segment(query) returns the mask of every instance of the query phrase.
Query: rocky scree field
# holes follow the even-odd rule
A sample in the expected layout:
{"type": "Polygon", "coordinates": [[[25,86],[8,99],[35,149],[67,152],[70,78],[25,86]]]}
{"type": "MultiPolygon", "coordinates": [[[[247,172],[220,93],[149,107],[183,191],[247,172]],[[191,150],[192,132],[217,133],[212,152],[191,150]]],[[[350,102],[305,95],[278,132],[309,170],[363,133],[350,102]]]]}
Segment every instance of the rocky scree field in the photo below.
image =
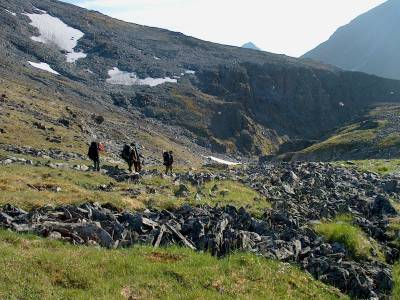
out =
{"type": "MultiPolygon", "coordinates": [[[[356,171],[352,165],[345,168],[323,163],[302,163],[254,165],[226,170],[206,169],[189,172],[182,170],[172,177],[164,177],[157,169],[149,170],[140,175],[130,175],[119,167],[106,165],[103,174],[94,174],[85,168],[85,161],[79,166],[46,161],[34,156],[32,149],[7,149],[4,154],[16,151],[18,157],[3,157],[1,167],[5,174],[0,176],[1,188],[5,195],[0,212],[1,227],[9,230],[3,233],[5,249],[18,256],[21,263],[26,262],[23,248],[17,246],[25,241],[43,255],[51,247],[62,253],[73,251],[66,243],[78,245],[76,249],[85,255],[95,255],[93,251],[117,253],[113,261],[126,256],[139,256],[144,268],[148,263],[145,257],[154,256],[157,263],[153,272],[165,271],[161,285],[153,292],[147,285],[139,287],[138,296],[157,298],[158,292],[167,291],[177,284],[183,293],[195,298],[196,293],[205,294],[210,293],[222,298],[231,298],[240,286],[243,295],[252,295],[256,298],[271,297],[306,298],[311,295],[325,299],[345,297],[340,293],[308,279],[294,281],[286,276],[260,282],[267,285],[276,282],[271,290],[254,289],[253,284],[263,278],[261,273],[254,277],[244,265],[238,269],[246,276],[236,281],[236,275],[228,273],[222,283],[213,277],[207,277],[211,285],[203,283],[194,290],[189,288],[194,277],[191,267],[181,263],[175,256],[188,255],[184,249],[156,250],[160,247],[180,246],[195,251],[189,256],[194,260],[209,260],[209,255],[219,256],[218,267],[235,264],[235,259],[255,259],[263,272],[269,272],[279,261],[290,270],[288,274],[305,270],[315,278],[354,298],[362,299],[395,297],[398,293],[397,283],[399,248],[399,178],[397,172],[382,176],[375,173],[356,171]],[[12,232],[36,235],[63,242],[47,242],[30,236],[18,235],[12,232]],[[165,264],[170,265],[172,259],[174,271],[165,270],[165,264]],[[295,285],[284,294],[286,284],[295,285]],[[102,203],[86,202],[94,198],[102,203]],[[170,281],[170,271],[177,282],[170,281]],[[100,250],[100,247],[109,248],[118,250],[100,250]],[[303,290],[305,281],[309,289],[303,290]],[[16,173],[9,177],[11,169],[16,173]],[[247,256],[246,251],[256,256],[247,256]],[[198,251],[205,254],[193,254],[198,251]]],[[[80,269],[71,275],[69,271],[59,279],[62,283],[52,282],[49,288],[60,295],[94,295],[107,297],[109,292],[94,289],[104,279],[80,281],[85,271],[80,269]]],[[[51,278],[53,273],[48,268],[64,269],[62,262],[42,261],[40,257],[34,261],[45,266],[39,268],[41,278],[51,278]]],[[[30,281],[24,285],[28,290],[22,291],[6,279],[8,290],[16,290],[23,295],[30,290],[45,297],[47,293],[30,281]]],[[[125,297],[123,291],[135,294],[136,289],[128,285],[126,277],[122,283],[112,283],[112,292],[125,297]]],[[[129,274],[141,274],[137,268],[131,268],[121,261],[129,274]]],[[[22,267],[18,267],[11,276],[17,276],[22,267]]],[[[9,264],[8,256],[4,256],[2,263],[9,264]]],[[[111,267],[106,263],[104,272],[109,272],[111,267]]],[[[118,279],[119,270],[113,269],[118,279]]]]}

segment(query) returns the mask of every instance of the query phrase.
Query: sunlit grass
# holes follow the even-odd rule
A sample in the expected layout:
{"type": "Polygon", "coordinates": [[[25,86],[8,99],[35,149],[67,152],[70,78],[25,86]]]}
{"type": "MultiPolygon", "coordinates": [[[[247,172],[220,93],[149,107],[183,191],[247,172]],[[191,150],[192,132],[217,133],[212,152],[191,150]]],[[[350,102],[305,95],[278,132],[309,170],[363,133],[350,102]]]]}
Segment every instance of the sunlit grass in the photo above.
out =
{"type": "Polygon", "coordinates": [[[338,291],[315,280],[309,275],[292,266],[249,254],[238,253],[223,259],[218,259],[207,254],[197,253],[187,249],[179,248],[154,249],[149,247],[139,247],[117,250],[109,250],[70,245],[0,230],[0,268],[7,271],[0,272],[0,299],[7,299],[306,299],[346,299],[338,291]]]}
{"type": "Polygon", "coordinates": [[[384,260],[383,254],[381,252],[378,243],[370,238],[357,226],[352,223],[352,217],[348,215],[337,216],[335,220],[328,222],[323,222],[314,226],[316,232],[324,237],[328,242],[337,242],[345,246],[346,250],[356,259],[369,259],[373,258],[372,254],[373,250],[379,254],[375,259],[384,260]]]}

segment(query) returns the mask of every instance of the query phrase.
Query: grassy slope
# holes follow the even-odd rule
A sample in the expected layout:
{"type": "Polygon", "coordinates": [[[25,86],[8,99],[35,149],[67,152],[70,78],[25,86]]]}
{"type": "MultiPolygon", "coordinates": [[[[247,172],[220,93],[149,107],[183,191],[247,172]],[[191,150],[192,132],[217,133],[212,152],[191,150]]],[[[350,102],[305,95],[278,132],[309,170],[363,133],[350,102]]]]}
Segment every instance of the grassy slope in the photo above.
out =
{"type": "Polygon", "coordinates": [[[225,181],[213,181],[206,184],[199,189],[189,185],[188,197],[178,197],[174,194],[179,188],[170,177],[165,178],[160,176],[146,176],[138,183],[120,183],[107,176],[91,172],[84,172],[67,169],[53,169],[46,167],[19,165],[2,165],[0,169],[0,204],[12,203],[27,209],[37,206],[48,204],[61,204],[80,203],[88,201],[95,201],[105,203],[110,202],[121,208],[140,209],[151,206],[157,208],[170,208],[179,206],[185,203],[214,205],[219,204],[225,205],[230,204],[239,208],[243,206],[256,215],[260,215],[271,205],[268,201],[256,192],[237,182],[225,181]],[[106,192],[100,190],[100,185],[113,185],[112,191],[106,192]],[[140,192],[138,196],[131,195],[129,190],[134,190],[140,192]],[[201,200],[195,200],[195,196],[198,191],[201,196],[201,200]],[[215,192],[211,191],[215,185],[219,188],[215,192]],[[62,188],[58,193],[56,187],[62,188]]]}
{"type": "Polygon", "coordinates": [[[371,129],[361,129],[359,124],[354,124],[343,128],[338,131],[333,135],[327,139],[319,143],[313,145],[306,149],[302,151],[306,156],[317,157],[332,157],[339,156],[346,153],[350,152],[355,149],[375,147],[373,141],[376,137],[379,129],[384,126],[384,123],[380,123],[379,127],[371,129]]]}
{"type": "Polygon", "coordinates": [[[325,222],[315,225],[315,230],[330,242],[337,242],[343,244],[350,253],[356,260],[361,259],[366,259],[373,258],[371,254],[373,249],[377,253],[378,259],[384,261],[384,257],[377,242],[372,239],[369,239],[363,231],[352,223],[352,217],[348,215],[337,216],[336,219],[330,222],[325,222]]]}
{"type": "Polygon", "coordinates": [[[370,112],[366,114],[362,122],[351,124],[339,129],[332,135],[326,139],[305,149],[297,155],[301,158],[330,160],[331,159],[337,159],[344,156],[355,157],[360,156],[365,149],[368,149],[372,155],[383,156],[388,156],[390,152],[400,147],[400,134],[396,132],[396,119],[400,114],[400,106],[382,106],[371,110],[370,112]],[[350,154],[355,150],[355,154],[350,154]]]}
{"type": "Polygon", "coordinates": [[[393,269],[393,273],[395,284],[394,289],[392,295],[393,299],[400,299],[400,263],[397,263],[393,269]]]}
{"type": "Polygon", "coordinates": [[[176,153],[177,163],[186,164],[189,160],[192,165],[200,165],[201,159],[178,139],[167,136],[159,127],[145,126],[138,128],[133,120],[129,117],[99,106],[78,107],[71,103],[67,103],[48,90],[45,91],[16,82],[6,81],[5,78],[0,86],[7,96],[6,101],[0,104],[0,128],[4,129],[6,133],[0,133],[0,143],[31,147],[39,149],[57,149],[65,151],[86,154],[88,145],[92,137],[86,130],[93,132],[99,131],[108,133],[103,143],[112,140],[120,143],[125,138],[134,139],[144,146],[143,153],[147,156],[160,157],[163,149],[171,149],[176,153]],[[105,122],[102,126],[93,127],[91,117],[94,112],[105,117],[105,122]],[[71,122],[71,126],[66,128],[57,122],[62,118],[71,119],[70,111],[78,116],[71,122]],[[45,139],[56,136],[61,137],[62,143],[51,143],[45,139]],[[51,130],[42,130],[36,127],[33,123],[41,123],[51,130]]]}
{"type": "Polygon", "coordinates": [[[139,247],[123,250],[108,250],[73,246],[29,236],[23,236],[0,230],[0,268],[8,272],[0,272],[0,299],[181,299],[336,299],[342,296],[338,292],[313,279],[308,275],[289,265],[269,260],[249,254],[236,254],[224,259],[218,259],[206,254],[196,253],[186,249],[175,248],[163,249],[154,249],[147,247],[139,247]]]}
{"type": "Polygon", "coordinates": [[[373,172],[382,175],[384,175],[396,172],[400,172],[400,160],[396,159],[390,160],[385,160],[381,159],[383,160],[359,160],[351,161],[350,164],[347,162],[338,162],[337,165],[345,167],[353,167],[362,172],[373,172]]]}

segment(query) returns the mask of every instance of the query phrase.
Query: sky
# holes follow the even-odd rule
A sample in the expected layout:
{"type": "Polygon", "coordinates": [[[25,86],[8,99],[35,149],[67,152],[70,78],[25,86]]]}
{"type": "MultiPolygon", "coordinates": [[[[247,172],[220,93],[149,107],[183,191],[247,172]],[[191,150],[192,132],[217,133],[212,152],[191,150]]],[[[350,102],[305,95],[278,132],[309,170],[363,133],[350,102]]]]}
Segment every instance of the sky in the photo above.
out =
{"type": "Polygon", "coordinates": [[[179,32],[208,41],[230,45],[239,46],[250,41],[265,51],[298,57],[325,41],[334,33],[337,28],[346,24],[359,15],[385,2],[385,0],[106,0],[105,0],[63,0],[89,9],[93,9],[122,20],[139,24],[163,28],[179,32]]]}

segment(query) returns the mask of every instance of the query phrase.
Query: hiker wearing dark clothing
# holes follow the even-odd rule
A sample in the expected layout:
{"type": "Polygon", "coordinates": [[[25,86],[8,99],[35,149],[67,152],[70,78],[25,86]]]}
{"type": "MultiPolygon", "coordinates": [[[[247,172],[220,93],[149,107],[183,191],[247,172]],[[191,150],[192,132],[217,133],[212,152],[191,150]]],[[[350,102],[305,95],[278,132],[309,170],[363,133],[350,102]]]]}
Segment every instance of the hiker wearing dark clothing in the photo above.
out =
{"type": "Polygon", "coordinates": [[[134,167],[135,171],[135,172],[139,173],[142,169],[142,165],[140,159],[144,158],[140,153],[135,143],[130,144],[132,145],[125,145],[121,154],[121,156],[128,164],[129,171],[132,172],[132,167],[134,167]]]}
{"type": "Polygon", "coordinates": [[[88,155],[89,158],[93,161],[94,165],[94,170],[99,171],[100,171],[100,148],[98,143],[96,142],[92,142],[89,148],[88,155]]]}
{"type": "Polygon", "coordinates": [[[166,167],[166,171],[165,173],[167,176],[169,171],[170,172],[172,176],[173,170],[173,161],[174,163],[173,152],[171,151],[167,152],[166,150],[163,154],[164,166],[166,167]]]}
{"type": "Polygon", "coordinates": [[[139,173],[142,169],[142,164],[140,159],[143,158],[143,157],[139,151],[137,145],[133,143],[132,145],[131,143],[132,148],[132,152],[131,157],[136,174],[137,173],[139,173]]]}

